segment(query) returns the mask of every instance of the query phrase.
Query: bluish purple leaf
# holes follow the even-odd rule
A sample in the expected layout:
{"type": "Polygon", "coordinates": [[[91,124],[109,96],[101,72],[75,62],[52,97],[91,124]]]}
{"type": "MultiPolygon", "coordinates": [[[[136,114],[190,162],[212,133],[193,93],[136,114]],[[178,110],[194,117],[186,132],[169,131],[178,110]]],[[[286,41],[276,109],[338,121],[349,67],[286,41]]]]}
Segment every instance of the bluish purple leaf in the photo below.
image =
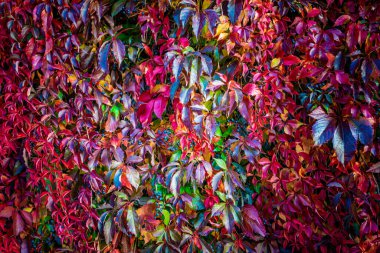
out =
{"type": "Polygon", "coordinates": [[[351,160],[355,153],[356,149],[356,141],[353,135],[352,134],[349,124],[347,122],[343,122],[339,124],[335,130],[333,140],[333,146],[335,151],[337,155],[338,160],[343,164],[347,164],[346,163],[351,160]]]}
{"type": "Polygon", "coordinates": [[[227,10],[228,8],[228,15],[232,24],[235,24],[238,19],[239,16],[242,10],[243,6],[243,1],[241,0],[230,0],[228,3],[227,10]]]}
{"type": "Polygon", "coordinates": [[[333,137],[335,128],[335,120],[332,118],[327,116],[323,118],[321,118],[315,122],[312,128],[313,134],[313,139],[316,145],[320,145],[323,144],[328,141],[333,137]]]}
{"type": "Polygon", "coordinates": [[[367,60],[364,60],[361,66],[361,76],[364,83],[367,83],[370,75],[371,75],[373,70],[371,62],[367,60]]]}
{"type": "Polygon", "coordinates": [[[340,50],[339,52],[335,58],[334,63],[334,68],[335,70],[339,70],[341,69],[343,64],[342,65],[343,56],[342,58],[342,53],[340,50]]]}
{"type": "Polygon", "coordinates": [[[108,73],[108,57],[110,49],[110,43],[111,42],[107,41],[101,47],[99,51],[98,59],[100,68],[104,73],[108,73]]]}
{"type": "Polygon", "coordinates": [[[83,22],[84,23],[86,23],[88,18],[88,12],[90,0],[86,0],[82,6],[80,11],[80,15],[83,22]]]}
{"type": "Polygon", "coordinates": [[[172,68],[173,74],[177,81],[177,79],[178,79],[183,67],[183,65],[184,57],[181,55],[177,57],[173,60],[173,66],[172,68]]]}
{"type": "Polygon", "coordinates": [[[370,123],[367,119],[363,118],[362,118],[358,120],[353,119],[349,121],[349,124],[352,134],[356,140],[359,140],[362,144],[367,145],[371,144],[373,139],[374,131],[370,123]]]}
{"type": "Polygon", "coordinates": [[[219,19],[219,17],[215,10],[211,9],[204,10],[206,19],[208,22],[208,28],[212,35],[214,35],[214,27],[216,26],[219,19]]]}
{"type": "Polygon", "coordinates": [[[355,59],[351,62],[350,67],[350,73],[351,75],[354,74],[359,64],[359,59],[355,59]]]}
{"type": "Polygon", "coordinates": [[[120,188],[121,186],[121,182],[120,178],[122,173],[122,170],[118,169],[120,170],[117,170],[114,176],[113,182],[114,182],[115,187],[120,188]]]}
{"type": "Polygon", "coordinates": [[[180,82],[178,78],[171,86],[170,89],[170,99],[173,100],[177,90],[178,90],[180,82]]]}
{"type": "Polygon", "coordinates": [[[187,104],[189,102],[191,93],[193,89],[192,87],[184,87],[181,89],[180,96],[180,102],[183,104],[187,104]]]}

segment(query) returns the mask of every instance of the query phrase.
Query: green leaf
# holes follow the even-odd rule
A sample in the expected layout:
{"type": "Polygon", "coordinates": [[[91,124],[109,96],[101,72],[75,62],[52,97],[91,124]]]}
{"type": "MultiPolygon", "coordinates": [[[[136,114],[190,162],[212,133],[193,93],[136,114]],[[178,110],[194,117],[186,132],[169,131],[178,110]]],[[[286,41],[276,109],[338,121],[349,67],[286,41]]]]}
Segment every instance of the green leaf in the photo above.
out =
{"type": "Polygon", "coordinates": [[[125,0],[121,0],[117,1],[117,2],[113,4],[111,12],[111,16],[113,17],[117,15],[123,8],[125,3],[125,0]]]}
{"type": "Polygon", "coordinates": [[[179,159],[182,154],[183,153],[179,150],[175,152],[174,152],[171,157],[170,160],[170,162],[174,162],[179,160],[179,159]]]}
{"type": "Polygon", "coordinates": [[[219,167],[225,170],[227,170],[227,166],[225,161],[224,160],[215,158],[214,160],[219,167]]]}
{"type": "Polygon", "coordinates": [[[227,130],[224,132],[222,137],[225,138],[227,138],[231,134],[233,130],[233,126],[229,126],[227,130]]]}
{"type": "Polygon", "coordinates": [[[217,127],[215,134],[215,136],[222,137],[222,135],[223,135],[221,130],[220,127],[217,127]]]}
{"type": "Polygon", "coordinates": [[[128,208],[127,215],[127,222],[129,231],[133,234],[136,235],[138,234],[138,218],[137,214],[132,205],[131,204],[128,208]]]}
{"type": "Polygon", "coordinates": [[[275,68],[275,67],[279,66],[279,65],[281,61],[281,59],[279,58],[274,58],[273,60],[272,58],[271,64],[271,68],[275,68]]]}
{"type": "Polygon", "coordinates": [[[203,203],[201,198],[198,196],[197,196],[193,198],[192,201],[192,205],[193,209],[197,211],[202,210],[206,209],[205,208],[204,203],[203,203]]]}
{"type": "Polygon", "coordinates": [[[223,193],[219,191],[215,191],[216,195],[223,201],[225,202],[226,200],[226,195],[223,193]]]}
{"type": "Polygon", "coordinates": [[[137,61],[136,60],[137,53],[137,49],[133,47],[128,47],[128,58],[133,62],[137,61]]]}
{"type": "Polygon", "coordinates": [[[62,91],[59,91],[57,95],[60,100],[62,100],[63,96],[63,95],[62,91]]]}
{"type": "Polygon", "coordinates": [[[112,107],[110,111],[113,116],[117,119],[119,118],[121,111],[122,113],[123,108],[122,104],[118,102],[116,102],[112,107]]]}
{"type": "Polygon", "coordinates": [[[170,221],[170,215],[169,210],[168,212],[165,208],[163,211],[162,209],[163,221],[166,226],[169,225],[170,221]]]}
{"type": "Polygon", "coordinates": [[[190,78],[189,85],[192,86],[199,81],[199,61],[198,57],[195,57],[192,61],[191,69],[190,74],[190,78]]]}

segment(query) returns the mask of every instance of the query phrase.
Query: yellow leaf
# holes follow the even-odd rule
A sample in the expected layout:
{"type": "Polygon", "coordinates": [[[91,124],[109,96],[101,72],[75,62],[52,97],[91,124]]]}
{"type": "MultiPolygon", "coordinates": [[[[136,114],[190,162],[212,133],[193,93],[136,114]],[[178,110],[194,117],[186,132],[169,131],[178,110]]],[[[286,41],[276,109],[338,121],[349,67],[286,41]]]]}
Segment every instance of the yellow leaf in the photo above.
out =
{"type": "Polygon", "coordinates": [[[279,58],[274,58],[273,60],[272,58],[271,64],[271,68],[275,68],[275,67],[279,66],[281,59],[279,58]]]}
{"type": "Polygon", "coordinates": [[[211,5],[212,1],[210,0],[204,0],[202,5],[202,9],[205,10],[206,9],[211,5]]]}
{"type": "Polygon", "coordinates": [[[77,82],[77,78],[74,74],[70,74],[68,77],[68,81],[72,84],[75,84],[77,82]]]}
{"type": "Polygon", "coordinates": [[[141,237],[142,235],[145,243],[145,244],[150,243],[148,242],[152,240],[156,238],[152,235],[152,233],[144,229],[141,229],[141,237]]]}
{"type": "Polygon", "coordinates": [[[221,33],[218,39],[218,41],[221,41],[227,39],[229,35],[228,33],[221,33]]]}
{"type": "Polygon", "coordinates": [[[227,23],[222,23],[217,26],[216,32],[215,36],[219,36],[220,34],[228,31],[229,30],[229,26],[230,26],[229,22],[225,22],[227,23]]]}

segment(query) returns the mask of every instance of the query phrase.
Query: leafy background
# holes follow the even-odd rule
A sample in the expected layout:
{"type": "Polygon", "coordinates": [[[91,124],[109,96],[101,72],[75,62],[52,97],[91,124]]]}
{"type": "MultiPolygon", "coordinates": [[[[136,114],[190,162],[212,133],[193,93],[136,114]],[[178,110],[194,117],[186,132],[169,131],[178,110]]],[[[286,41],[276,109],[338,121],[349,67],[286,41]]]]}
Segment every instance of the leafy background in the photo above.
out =
{"type": "Polygon", "coordinates": [[[0,252],[9,252],[252,252],[376,252],[379,248],[379,215],[380,131],[379,127],[380,9],[377,1],[247,0],[152,1],[66,0],[5,0],[0,3],[0,252]]]}

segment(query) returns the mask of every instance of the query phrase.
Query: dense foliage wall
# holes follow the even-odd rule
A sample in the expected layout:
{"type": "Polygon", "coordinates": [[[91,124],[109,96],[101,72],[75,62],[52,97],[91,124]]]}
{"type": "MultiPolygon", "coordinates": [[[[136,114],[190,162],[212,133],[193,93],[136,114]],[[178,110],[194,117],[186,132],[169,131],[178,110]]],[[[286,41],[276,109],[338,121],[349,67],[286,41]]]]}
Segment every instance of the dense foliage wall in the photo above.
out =
{"type": "Polygon", "coordinates": [[[380,179],[379,79],[380,67],[380,10],[378,1],[350,0],[313,1],[309,0],[199,0],[119,1],[99,0],[2,0],[0,7],[0,252],[57,252],[63,250],[77,252],[332,252],[375,252],[379,249],[380,179]]]}

